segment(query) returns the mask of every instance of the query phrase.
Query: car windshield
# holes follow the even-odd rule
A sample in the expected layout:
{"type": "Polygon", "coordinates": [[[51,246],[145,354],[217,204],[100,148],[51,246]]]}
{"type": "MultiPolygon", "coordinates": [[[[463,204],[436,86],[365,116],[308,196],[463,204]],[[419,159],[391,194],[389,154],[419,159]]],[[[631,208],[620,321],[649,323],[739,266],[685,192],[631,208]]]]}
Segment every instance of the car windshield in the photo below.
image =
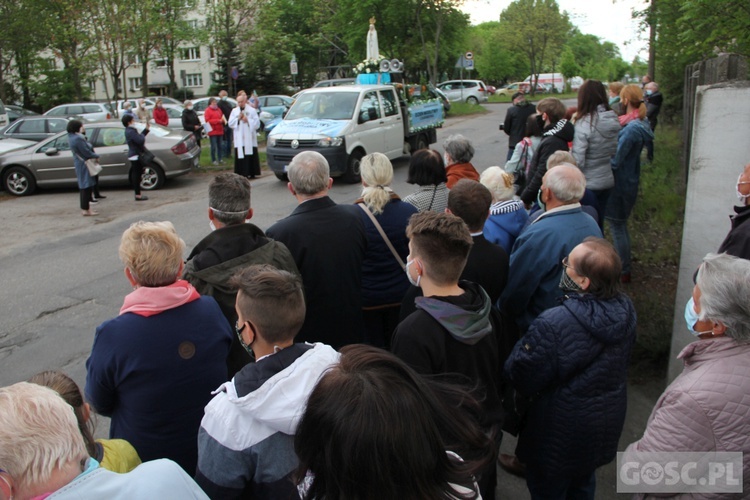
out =
{"type": "MultiPolygon", "coordinates": [[[[165,137],[171,133],[170,129],[161,125],[151,124],[150,129],[150,133],[157,137],[165,137]]],[[[144,130],[145,124],[139,122],[135,124],[136,129],[140,134],[144,130]]]]}
{"type": "Polygon", "coordinates": [[[339,120],[347,120],[352,118],[359,94],[358,92],[343,92],[315,93],[311,92],[300,95],[288,112],[285,119],[292,120],[303,118],[339,120]]]}

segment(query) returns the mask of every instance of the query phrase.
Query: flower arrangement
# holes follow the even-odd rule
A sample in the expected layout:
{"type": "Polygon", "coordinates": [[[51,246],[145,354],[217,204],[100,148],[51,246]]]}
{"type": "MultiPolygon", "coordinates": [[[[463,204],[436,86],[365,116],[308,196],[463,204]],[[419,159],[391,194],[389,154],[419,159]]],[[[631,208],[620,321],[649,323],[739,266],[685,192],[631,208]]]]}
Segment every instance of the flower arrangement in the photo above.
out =
{"type": "Polygon", "coordinates": [[[381,61],[388,59],[381,55],[376,59],[366,59],[356,65],[354,69],[355,74],[359,74],[363,73],[367,74],[374,73],[379,73],[379,70],[381,61]]]}

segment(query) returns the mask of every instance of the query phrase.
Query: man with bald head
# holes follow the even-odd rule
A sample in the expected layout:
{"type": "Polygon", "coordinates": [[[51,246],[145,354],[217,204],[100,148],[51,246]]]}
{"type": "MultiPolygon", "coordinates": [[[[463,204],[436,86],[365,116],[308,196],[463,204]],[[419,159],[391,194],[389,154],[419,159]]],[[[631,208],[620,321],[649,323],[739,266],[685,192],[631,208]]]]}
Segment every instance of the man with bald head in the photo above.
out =
{"type": "Polygon", "coordinates": [[[539,200],[544,212],[521,233],[515,242],[510,257],[510,265],[508,281],[498,304],[507,314],[515,319],[522,333],[526,331],[533,320],[546,309],[557,305],[557,299],[563,294],[558,285],[563,266],[562,259],[588,236],[602,237],[601,232],[596,221],[582,210],[580,201],[585,191],[586,182],[583,173],[575,166],[564,163],[548,170],[543,178],[539,200]]]}
{"type": "Polygon", "coordinates": [[[337,205],[327,194],[333,182],[330,177],[328,161],[319,153],[305,150],[294,157],[288,167],[288,189],[298,202],[298,206],[288,217],[277,222],[266,231],[266,235],[285,244],[291,253],[302,276],[307,306],[307,312],[304,324],[297,337],[298,341],[323,342],[337,349],[345,345],[362,341],[364,328],[361,293],[362,267],[367,238],[357,205],[337,205]]]}
{"type": "Polygon", "coordinates": [[[745,166],[743,171],[738,178],[736,186],[736,192],[739,202],[739,206],[734,207],[736,214],[731,217],[731,228],[725,239],[719,248],[717,253],[724,253],[745,259],[750,259],[750,221],[750,179],[750,163],[745,166]]]}

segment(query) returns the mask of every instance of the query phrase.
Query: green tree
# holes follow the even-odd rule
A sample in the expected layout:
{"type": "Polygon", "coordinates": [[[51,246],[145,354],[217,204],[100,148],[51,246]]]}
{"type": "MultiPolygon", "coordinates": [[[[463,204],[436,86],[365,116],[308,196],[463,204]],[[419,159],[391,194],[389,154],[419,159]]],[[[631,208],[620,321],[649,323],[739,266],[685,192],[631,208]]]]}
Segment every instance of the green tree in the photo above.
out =
{"type": "Polygon", "coordinates": [[[157,5],[159,10],[160,22],[158,32],[158,54],[164,61],[169,80],[168,93],[171,97],[175,97],[177,88],[177,77],[175,67],[175,62],[179,53],[179,47],[186,42],[193,40],[207,41],[207,34],[205,26],[195,27],[190,25],[185,18],[186,14],[197,8],[197,0],[158,0],[157,5]]]}
{"type": "Polygon", "coordinates": [[[0,45],[2,53],[0,64],[5,67],[0,82],[0,92],[5,92],[5,86],[7,71],[12,67],[15,72],[15,79],[20,87],[24,107],[31,107],[33,100],[31,88],[33,72],[33,66],[38,53],[47,45],[47,35],[42,24],[34,22],[40,9],[44,9],[43,2],[10,0],[0,0],[0,17],[3,21],[0,31],[0,45]]]}
{"type": "Polygon", "coordinates": [[[513,49],[525,54],[529,61],[529,65],[534,82],[531,93],[534,93],[539,73],[544,72],[545,64],[557,59],[560,55],[566,36],[571,31],[571,25],[567,13],[561,12],[556,0],[515,0],[501,14],[501,21],[509,24],[512,28],[510,40],[513,49]]]}
{"type": "Polygon", "coordinates": [[[222,88],[226,88],[232,94],[241,89],[248,83],[242,63],[242,42],[250,39],[250,28],[259,6],[258,2],[243,0],[216,0],[207,3],[206,15],[208,32],[210,41],[215,50],[219,70],[216,75],[216,84],[222,88]],[[236,81],[231,78],[231,71],[236,68],[240,76],[236,81]]]}
{"type": "Polygon", "coordinates": [[[565,87],[566,91],[570,91],[570,84],[569,82],[570,78],[577,76],[581,74],[581,69],[576,59],[575,55],[570,47],[566,47],[563,51],[560,60],[559,69],[565,80],[565,87]]]}
{"type": "Polygon", "coordinates": [[[474,52],[475,65],[478,75],[486,82],[498,83],[519,80],[529,75],[528,61],[518,52],[508,49],[508,40],[510,32],[510,26],[506,23],[496,22],[483,23],[469,28],[467,40],[467,45],[473,48],[474,52]]]}

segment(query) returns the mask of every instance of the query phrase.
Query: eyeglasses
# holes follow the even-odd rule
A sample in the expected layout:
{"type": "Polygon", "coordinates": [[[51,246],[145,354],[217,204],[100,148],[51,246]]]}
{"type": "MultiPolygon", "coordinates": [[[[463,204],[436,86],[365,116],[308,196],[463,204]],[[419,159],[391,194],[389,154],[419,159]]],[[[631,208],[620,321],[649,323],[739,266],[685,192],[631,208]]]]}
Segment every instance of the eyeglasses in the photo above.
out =
{"type": "Polygon", "coordinates": [[[568,256],[565,256],[562,260],[562,264],[565,268],[569,268],[573,270],[578,275],[582,277],[586,277],[581,273],[574,267],[569,264],[569,260],[568,256]]]}

